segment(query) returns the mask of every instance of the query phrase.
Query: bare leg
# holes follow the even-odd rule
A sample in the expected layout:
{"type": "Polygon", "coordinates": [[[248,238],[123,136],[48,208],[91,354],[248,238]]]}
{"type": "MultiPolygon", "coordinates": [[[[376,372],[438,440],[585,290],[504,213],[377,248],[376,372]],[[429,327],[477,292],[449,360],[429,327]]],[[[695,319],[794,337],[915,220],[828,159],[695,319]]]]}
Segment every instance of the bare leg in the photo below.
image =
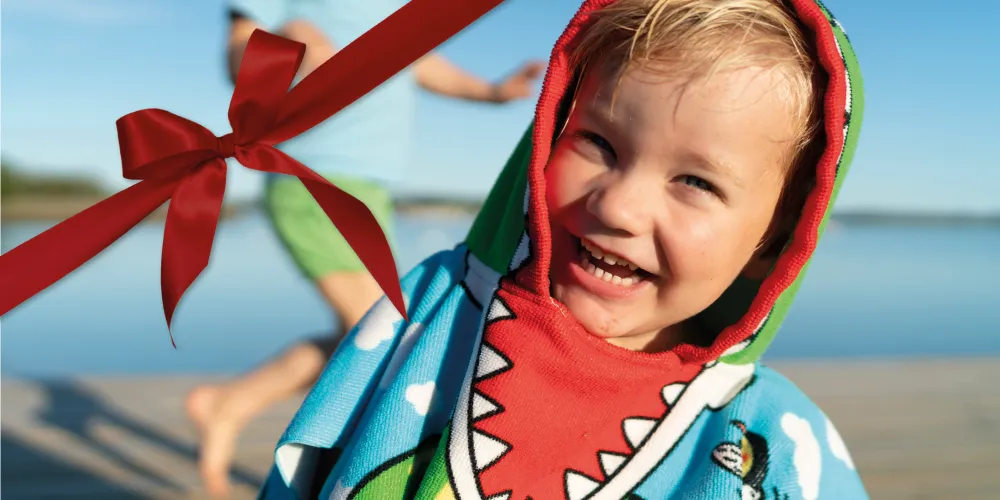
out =
{"type": "MultiPolygon", "coordinates": [[[[239,432],[249,421],[272,405],[311,387],[321,373],[340,339],[340,335],[319,341],[298,343],[277,357],[248,373],[223,384],[199,386],[189,393],[186,404],[188,414],[201,433],[200,471],[207,490],[214,497],[226,497],[229,493],[228,473],[239,432]]],[[[318,288],[340,317],[344,334],[351,329],[383,294],[376,282],[365,272],[334,273],[317,280],[318,288]]]]}

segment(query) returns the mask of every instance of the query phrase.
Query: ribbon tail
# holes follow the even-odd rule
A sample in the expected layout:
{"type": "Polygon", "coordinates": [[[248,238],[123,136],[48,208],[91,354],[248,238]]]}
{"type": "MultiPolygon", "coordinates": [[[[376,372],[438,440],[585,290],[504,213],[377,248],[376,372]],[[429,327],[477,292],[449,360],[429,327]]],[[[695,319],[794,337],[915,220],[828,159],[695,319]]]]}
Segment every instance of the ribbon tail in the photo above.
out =
{"type": "Polygon", "coordinates": [[[333,185],[326,179],[288,155],[271,146],[257,146],[244,149],[237,153],[237,158],[240,163],[251,169],[294,176],[300,179],[304,185],[348,243],[390,300],[405,319],[407,314],[396,265],[389,244],[378,222],[365,204],[333,185]]]}
{"type": "Polygon", "coordinates": [[[3,281],[0,287],[0,317],[83,265],[121,237],[165,202],[174,188],[174,182],[156,181],[142,181],[112,196],[67,219],[0,256],[0,277],[3,281]]]}
{"type": "Polygon", "coordinates": [[[161,292],[165,317],[172,346],[177,347],[170,329],[171,321],[182,296],[208,265],[221,212],[226,186],[226,165],[224,160],[217,159],[207,163],[178,185],[172,196],[165,225],[161,265],[161,292]]]}
{"type": "Polygon", "coordinates": [[[403,317],[407,319],[406,307],[399,282],[398,272],[389,244],[377,220],[365,204],[328,182],[320,182],[300,177],[304,185],[351,247],[386,295],[403,317]]]}

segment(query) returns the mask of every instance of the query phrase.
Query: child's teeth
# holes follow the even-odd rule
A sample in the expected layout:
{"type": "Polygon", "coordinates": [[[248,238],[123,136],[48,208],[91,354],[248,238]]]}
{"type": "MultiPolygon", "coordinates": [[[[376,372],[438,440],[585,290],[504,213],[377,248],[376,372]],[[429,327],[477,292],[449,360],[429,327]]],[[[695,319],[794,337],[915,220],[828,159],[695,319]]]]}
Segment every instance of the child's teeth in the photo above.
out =
{"type": "Polygon", "coordinates": [[[609,254],[605,254],[600,250],[592,247],[583,241],[582,245],[587,252],[597,259],[602,260],[611,265],[620,265],[629,267],[630,270],[634,271],[638,269],[637,266],[626,260],[609,254]]]}
{"type": "Polygon", "coordinates": [[[621,277],[598,267],[592,262],[595,260],[602,260],[610,265],[627,266],[631,271],[635,271],[639,268],[630,262],[613,255],[605,254],[600,250],[592,247],[585,242],[580,241],[585,251],[581,256],[581,264],[587,271],[596,277],[606,282],[621,286],[629,287],[638,282],[639,278],[634,276],[628,277],[621,277]]]}
{"type": "Polygon", "coordinates": [[[584,258],[582,263],[584,268],[592,275],[601,280],[618,286],[629,287],[638,282],[640,278],[634,277],[621,277],[596,266],[594,263],[586,258],[584,258]]]}

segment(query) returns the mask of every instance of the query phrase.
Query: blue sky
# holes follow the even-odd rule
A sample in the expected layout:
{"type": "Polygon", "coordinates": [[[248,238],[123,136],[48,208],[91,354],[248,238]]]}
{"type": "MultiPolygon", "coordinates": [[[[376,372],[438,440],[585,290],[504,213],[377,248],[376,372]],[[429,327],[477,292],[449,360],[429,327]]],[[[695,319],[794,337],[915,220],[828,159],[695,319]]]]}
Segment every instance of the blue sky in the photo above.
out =
{"type": "MultiPolygon", "coordinates": [[[[123,114],[149,107],[163,108],[196,121],[221,134],[228,131],[226,113],[231,90],[223,71],[223,50],[226,21],[224,0],[2,0],[0,59],[2,112],[0,143],[4,157],[41,172],[72,172],[93,175],[117,189],[128,185],[121,178],[115,122],[123,114]]],[[[970,0],[947,7],[940,1],[892,0],[827,0],[827,4],[846,27],[861,60],[868,100],[859,152],[837,207],[844,209],[866,208],[899,210],[1000,211],[1000,124],[1000,41],[994,24],[1000,17],[1000,1],[970,0]]],[[[485,194],[532,114],[534,102],[527,101],[503,107],[455,102],[424,94],[420,99],[416,153],[405,191],[485,194]]],[[[467,69],[490,78],[499,78],[525,58],[546,58],[553,43],[578,5],[580,0],[510,0],[441,47],[444,54],[467,69]]],[[[229,199],[252,197],[260,190],[261,176],[238,167],[231,169],[229,199]]]]}

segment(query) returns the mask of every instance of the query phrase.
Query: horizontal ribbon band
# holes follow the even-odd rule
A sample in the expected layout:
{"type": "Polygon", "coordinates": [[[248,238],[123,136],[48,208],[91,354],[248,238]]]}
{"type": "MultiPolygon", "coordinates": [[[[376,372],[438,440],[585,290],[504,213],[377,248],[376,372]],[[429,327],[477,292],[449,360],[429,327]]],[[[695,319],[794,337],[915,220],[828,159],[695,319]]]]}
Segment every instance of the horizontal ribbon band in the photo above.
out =
{"type": "Polygon", "coordinates": [[[225,193],[227,165],[224,159],[232,157],[249,169],[298,177],[365,265],[395,307],[407,317],[396,265],[387,241],[377,221],[365,205],[274,146],[311,129],[367,93],[500,4],[502,0],[413,0],[358,38],[290,89],[305,52],[305,45],[257,29],[251,36],[240,66],[228,114],[232,132],[218,138],[205,127],[161,109],[145,109],[123,116],[117,122],[123,177],[140,181],[62,222],[0,256],[0,315],[4,314],[66,276],[103,251],[169,199],[161,261],[161,292],[168,329],[180,299],[208,264],[225,193]]]}

